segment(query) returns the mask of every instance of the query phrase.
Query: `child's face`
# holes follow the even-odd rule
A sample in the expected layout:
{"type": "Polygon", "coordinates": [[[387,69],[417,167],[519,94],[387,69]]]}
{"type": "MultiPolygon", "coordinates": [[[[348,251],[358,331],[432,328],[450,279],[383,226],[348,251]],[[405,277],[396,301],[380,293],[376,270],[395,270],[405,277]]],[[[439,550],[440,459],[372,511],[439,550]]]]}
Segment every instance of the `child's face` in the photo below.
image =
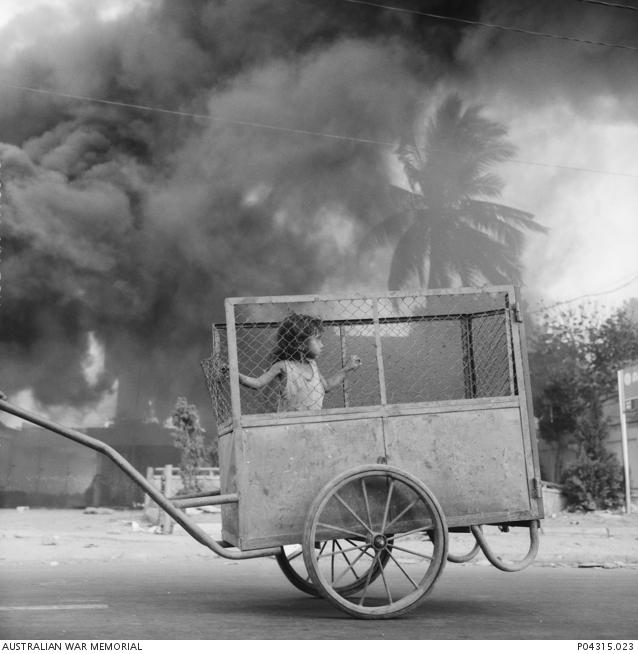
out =
{"type": "Polygon", "coordinates": [[[307,344],[307,357],[311,359],[315,359],[319,357],[324,347],[321,338],[321,334],[315,334],[308,339],[307,344]]]}

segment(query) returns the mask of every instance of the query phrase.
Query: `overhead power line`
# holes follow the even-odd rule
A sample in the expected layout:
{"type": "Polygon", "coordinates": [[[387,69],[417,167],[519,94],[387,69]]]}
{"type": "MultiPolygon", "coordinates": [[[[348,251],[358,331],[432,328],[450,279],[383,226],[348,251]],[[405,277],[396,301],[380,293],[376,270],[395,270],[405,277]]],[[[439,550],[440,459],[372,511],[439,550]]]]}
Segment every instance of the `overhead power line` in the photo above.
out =
{"type": "MultiPolygon", "coordinates": [[[[0,87],[4,87],[27,92],[54,96],[63,98],[138,110],[198,119],[213,122],[220,122],[240,126],[244,126],[306,136],[330,138],[336,140],[387,147],[396,147],[396,142],[383,141],[371,138],[366,138],[277,125],[253,121],[238,120],[206,114],[202,114],[153,106],[97,98],[44,89],[30,87],[0,82],[0,87]]],[[[503,163],[559,169],[580,172],[638,179],[638,174],[550,163],[508,158],[503,163]]],[[[432,149],[432,151],[453,153],[452,151],[439,149],[432,149]]]]}
{"type": "Polygon", "coordinates": [[[223,122],[240,126],[246,126],[305,135],[318,136],[335,139],[378,145],[394,146],[394,143],[369,139],[315,131],[297,128],[292,128],[264,123],[231,119],[205,114],[201,114],[152,106],[90,97],[43,89],[28,87],[0,82],[0,86],[29,92],[56,96],[66,98],[127,108],[206,120],[223,122]]]}
{"type": "Polygon", "coordinates": [[[630,279],[619,285],[609,289],[596,292],[587,293],[570,299],[557,302],[549,306],[540,308],[529,312],[530,313],[538,313],[542,311],[546,311],[565,304],[569,304],[576,301],[610,294],[631,285],[634,281],[638,280],[638,271],[635,271],[632,275],[630,279]]]}
{"type": "Polygon", "coordinates": [[[452,22],[479,27],[523,34],[530,36],[548,38],[588,45],[592,45],[634,51],[638,51],[638,46],[598,41],[547,32],[543,32],[521,28],[449,16],[418,10],[380,4],[364,0],[342,0],[345,2],[372,7],[385,10],[418,15],[437,20],[452,22]]]}
{"type": "Polygon", "coordinates": [[[623,9],[627,10],[638,11],[638,6],[633,6],[622,4],[609,2],[605,2],[601,0],[579,0],[588,4],[593,4],[613,8],[623,9]]]}
{"type": "Polygon", "coordinates": [[[600,169],[573,166],[530,161],[517,159],[508,159],[507,162],[532,166],[554,168],[573,171],[598,174],[634,178],[638,178],[637,174],[614,171],[607,171],[600,169]]]}

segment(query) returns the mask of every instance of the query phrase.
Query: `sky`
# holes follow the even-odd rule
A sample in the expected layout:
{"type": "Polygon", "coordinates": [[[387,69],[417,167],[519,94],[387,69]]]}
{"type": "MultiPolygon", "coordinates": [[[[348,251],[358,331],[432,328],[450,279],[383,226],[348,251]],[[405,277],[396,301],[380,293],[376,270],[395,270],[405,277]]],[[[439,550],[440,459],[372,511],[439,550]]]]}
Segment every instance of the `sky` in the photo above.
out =
{"type": "Polygon", "coordinates": [[[522,255],[524,295],[533,309],[582,297],[613,306],[638,295],[638,219],[638,117],[635,112],[638,89],[638,12],[584,2],[396,0],[396,11],[338,0],[324,2],[241,0],[231,2],[139,0],[0,0],[0,155],[2,188],[2,322],[0,326],[0,384],[15,402],[80,427],[100,423],[115,412],[118,389],[135,415],[147,411],[149,401],[165,408],[179,393],[206,402],[198,361],[205,356],[208,324],[220,318],[225,296],[382,290],[387,278],[387,257],[366,266],[353,255],[360,238],[389,211],[385,181],[406,185],[392,146],[419,105],[426,116],[448,93],[457,93],[467,104],[483,104],[485,115],[506,126],[517,154],[495,170],[505,182],[501,202],[529,212],[549,233],[528,235],[522,255]],[[471,23],[457,23],[420,15],[413,10],[460,18],[471,23]],[[495,29],[488,24],[526,30],[495,29]]]}

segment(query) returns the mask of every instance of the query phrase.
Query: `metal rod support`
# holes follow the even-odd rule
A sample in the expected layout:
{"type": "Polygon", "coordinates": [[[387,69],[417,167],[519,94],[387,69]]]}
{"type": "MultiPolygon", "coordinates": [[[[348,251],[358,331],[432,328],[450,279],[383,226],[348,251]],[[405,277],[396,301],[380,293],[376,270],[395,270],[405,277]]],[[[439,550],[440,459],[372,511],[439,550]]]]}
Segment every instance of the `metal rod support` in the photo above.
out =
{"type": "Polygon", "coordinates": [[[170,501],[190,499],[194,498],[219,496],[222,492],[218,489],[216,490],[210,490],[195,492],[177,496],[166,498],[170,501]]]}
{"type": "Polygon", "coordinates": [[[172,500],[173,505],[178,508],[186,508],[195,507],[216,505],[232,503],[236,503],[240,500],[237,493],[232,494],[195,498],[181,498],[172,500]]]}

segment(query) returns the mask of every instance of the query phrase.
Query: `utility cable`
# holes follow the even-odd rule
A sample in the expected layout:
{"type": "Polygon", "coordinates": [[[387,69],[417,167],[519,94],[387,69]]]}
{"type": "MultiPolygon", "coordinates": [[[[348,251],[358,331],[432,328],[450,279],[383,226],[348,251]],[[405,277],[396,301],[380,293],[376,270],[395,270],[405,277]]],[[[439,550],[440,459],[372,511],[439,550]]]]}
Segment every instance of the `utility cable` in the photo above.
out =
{"type": "Polygon", "coordinates": [[[345,2],[372,7],[385,10],[418,15],[438,20],[453,22],[479,27],[523,34],[531,36],[549,38],[588,45],[592,45],[634,51],[638,52],[638,46],[634,46],[622,44],[598,41],[545,32],[537,31],[491,23],[449,16],[418,10],[380,4],[366,0],[342,0],[345,2]]]}
{"type": "Polygon", "coordinates": [[[312,136],[318,136],[340,140],[392,147],[396,145],[395,143],[316,131],[297,128],[292,128],[264,123],[231,119],[205,114],[200,114],[145,105],[96,98],[43,89],[33,88],[0,82],[0,86],[28,92],[50,95],[66,98],[120,107],[192,118],[229,123],[240,126],[246,126],[312,136]]]}
{"type": "Polygon", "coordinates": [[[622,4],[609,2],[605,2],[601,0],[579,0],[580,2],[584,2],[588,4],[592,4],[599,5],[612,8],[625,9],[627,10],[638,11],[638,7],[622,4]]]}
{"type": "MultiPolygon", "coordinates": [[[[382,141],[377,139],[357,137],[311,130],[281,126],[265,123],[232,119],[205,114],[201,114],[146,105],[109,100],[79,95],[0,82],[0,86],[17,90],[119,107],[191,118],[270,130],[306,136],[323,137],[336,140],[388,147],[396,147],[396,142],[382,141]]],[[[501,163],[551,168],[611,176],[638,179],[638,174],[540,162],[509,158],[501,163]]],[[[456,154],[452,151],[433,148],[430,151],[456,154]]]]}
{"type": "Polygon", "coordinates": [[[632,284],[636,280],[638,279],[638,271],[636,271],[631,278],[620,285],[610,289],[597,292],[593,292],[581,295],[570,299],[557,302],[549,306],[540,308],[529,312],[531,314],[549,310],[562,305],[571,303],[580,300],[588,298],[597,297],[603,295],[607,295],[622,289],[632,284]]]}

